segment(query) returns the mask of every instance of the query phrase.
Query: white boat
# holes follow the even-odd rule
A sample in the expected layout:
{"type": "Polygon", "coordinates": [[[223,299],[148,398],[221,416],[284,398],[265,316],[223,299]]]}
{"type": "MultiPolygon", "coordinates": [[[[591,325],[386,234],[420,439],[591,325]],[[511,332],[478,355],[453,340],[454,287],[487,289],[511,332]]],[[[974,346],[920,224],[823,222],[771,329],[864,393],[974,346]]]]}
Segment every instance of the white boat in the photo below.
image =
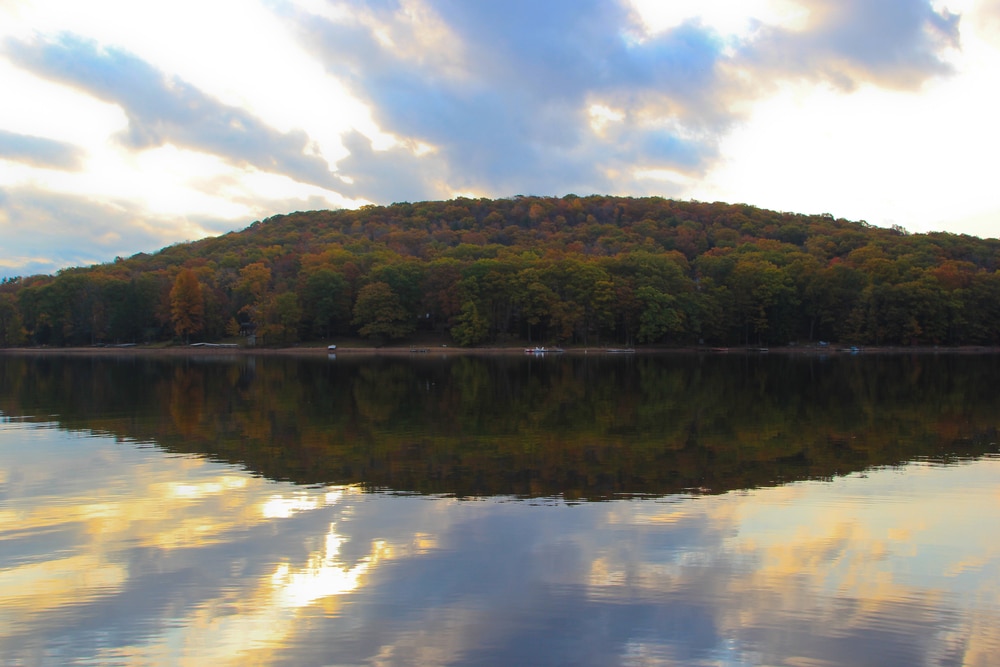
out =
{"type": "Polygon", "coordinates": [[[525,351],[526,354],[532,354],[539,355],[549,353],[561,353],[565,351],[561,348],[555,348],[537,347],[532,348],[526,348],[525,351]]]}

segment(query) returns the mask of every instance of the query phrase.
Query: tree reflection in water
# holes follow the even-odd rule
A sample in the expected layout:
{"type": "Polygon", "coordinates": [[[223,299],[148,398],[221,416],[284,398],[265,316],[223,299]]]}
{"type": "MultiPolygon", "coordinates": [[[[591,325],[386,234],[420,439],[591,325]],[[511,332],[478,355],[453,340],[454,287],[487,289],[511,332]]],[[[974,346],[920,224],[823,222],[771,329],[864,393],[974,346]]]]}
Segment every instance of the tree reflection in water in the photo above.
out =
{"type": "Polygon", "coordinates": [[[1000,364],[997,356],[886,356],[851,358],[656,355],[631,357],[567,356],[556,359],[459,357],[410,359],[341,357],[337,359],[258,357],[160,359],[146,356],[104,357],[11,356],[0,362],[0,409],[9,414],[45,415],[67,429],[92,431],[239,464],[268,478],[304,484],[362,484],[365,488],[469,497],[499,495],[597,500],[628,495],[653,496],[682,492],[714,493],[836,475],[923,458],[975,457],[996,449],[1000,399],[993,388],[1000,364]]]}
{"type": "Polygon", "coordinates": [[[732,357],[349,359],[94,357],[0,357],[0,631],[0,664],[44,665],[619,664],[749,665],[808,664],[903,666],[991,665],[1000,651],[1000,554],[994,530],[1000,473],[997,443],[996,359],[989,357],[770,358],[732,357]]]}

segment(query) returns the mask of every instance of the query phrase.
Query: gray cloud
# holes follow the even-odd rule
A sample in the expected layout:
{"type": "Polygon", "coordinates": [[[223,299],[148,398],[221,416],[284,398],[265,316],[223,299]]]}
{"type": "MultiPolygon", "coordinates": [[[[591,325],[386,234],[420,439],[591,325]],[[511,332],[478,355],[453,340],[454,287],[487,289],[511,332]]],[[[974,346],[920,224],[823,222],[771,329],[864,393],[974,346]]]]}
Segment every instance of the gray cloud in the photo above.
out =
{"type": "Polygon", "coordinates": [[[958,16],[934,10],[926,0],[890,0],[878,2],[867,0],[809,0],[806,4],[813,22],[806,31],[795,31],[764,27],[742,54],[750,68],[760,70],[760,74],[828,80],[841,87],[849,89],[866,82],[889,88],[914,89],[931,77],[949,74],[951,69],[940,53],[945,47],[958,47],[958,16]]]}
{"type": "Polygon", "coordinates": [[[46,138],[15,133],[0,129],[0,158],[22,162],[33,166],[71,171],[80,169],[83,161],[83,150],[71,144],[46,138]]]}
{"type": "MultiPolygon", "coordinates": [[[[245,110],[228,105],[127,52],[66,34],[52,41],[7,41],[2,49],[15,65],[122,107],[129,124],[118,140],[134,149],[170,144],[217,155],[236,166],[251,166],[353,197],[383,203],[446,197],[458,190],[494,196],[607,192],[685,196],[678,186],[634,177],[635,169],[674,169],[695,178],[705,175],[720,157],[720,143],[755,98],[765,97],[779,81],[831,82],[847,91],[862,84],[913,90],[929,79],[950,74],[943,52],[958,43],[958,17],[932,9],[929,0],[798,0],[810,10],[808,25],[799,31],[761,24],[742,44],[727,40],[696,20],[649,35],[624,0],[483,0],[423,0],[416,15],[425,12],[433,27],[414,19],[413,2],[349,2],[348,18],[335,23],[272,0],[269,4],[297,33],[303,46],[370,108],[376,124],[405,142],[382,152],[356,131],[342,137],[350,153],[334,169],[311,150],[310,139],[303,131],[279,132],[245,110]],[[588,109],[594,104],[606,105],[622,115],[596,132],[588,109]],[[416,155],[410,142],[426,142],[436,150],[416,155]]],[[[132,224],[142,216],[135,204],[113,205],[19,188],[0,198],[0,220],[6,253],[22,258],[20,266],[44,271],[159,247],[175,239],[132,224]]],[[[69,144],[0,130],[0,155],[41,167],[71,170],[82,167],[82,150],[69,144]]],[[[241,202],[254,206],[301,208],[309,201],[241,202]]],[[[222,232],[233,225],[224,220],[199,220],[201,227],[222,232]]],[[[979,14],[1000,17],[1000,0],[987,0],[979,14]]]]}
{"type": "Polygon", "coordinates": [[[176,77],[166,75],[146,62],[124,51],[99,48],[95,43],[64,34],[57,42],[31,42],[7,41],[6,51],[16,64],[38,75],[81,89],[98,98],[121,106],[128,118],[128,129],[120,139],[127,145],[138,150],[167,143],[215,154],[237,165],[251,165],[265,171],[284,174],[302,182],[328,187],[339,183],[322,157],[307,154],[311,142],[303,131],[278,132],[244,110],[223,104],[176,77]]]}
{"type": "Polygon", "coordinates": [[[231,228],[232,224],[221,220],[191,220],[179,219],[172,221],[151,219],[141,208],[126,201],[102,202],[76,196],[57,194],[32,187],[0,188],[0,236],[3,240],[3,261],[0,265],[0,276],[29,275],[52,272],[70,266],[84,266],[106,261],[116,256],[129,256],[138,252],[159,249],[177,240],[188,222],[209,230],[224,231],[231,228]]]}
{"type": "Polygon", "coordinates": [[[211,235],[223,234],[279,212],[329,208],[329,201],[320,197],[261,200],[237,199],[235,203],[245,205],[251,212],[248,218],[237,223],[230,219],[204,215],[160,216],[150,214],[142,205],[125,199],[107,201],[72,195],[55,193],[30,186],[0,188],[0,237],[3,241],[0,263],[0,278],[51,273],[70,266],[86,266],[109,261],[118,256],[128,257],[139,252],[154,252],[175,242],[194,240],[189,234],[193,228],[211,235]]]}
{"type": "Polygon", "coordinates": [[[443,185],[442,163],[438,160],[416,157],[411,151],[398,147],[385,151],[376,151],[372,148],[371,141],[356,131],[343,137],[344,146],[351,154],[337,165],[341,170],[350,175],[352,183],[340,185],[340,190],[349,196],[356,196],[379,202],[416,201],[432,198],[448,198],[450,193],[443,185]]]}
{"type": "Polygon", "coordinates": [[[719,159],[719,141],[742,115],[732,101],[763,95],[776,80],[805,78],[832,81],[848,89],[864,81],[893,88],[914,88],[928,78],[949,73],[940,50],[957,42],[957,17],[934,11],[926,1],[808,0],[812,23],[801,33],[762,25],[745,44],[730,44],[696,20],[650,36],[623,3],[592,0],[477,2],[426,0],[425,7],[444,27],[445,48],[427,49],[410,9],[390,0],[365,7],[360,18],[335,23],[289,10],[287,16],[327,68],[372,108],[377,123],[388,132],[435,146],[438,152],[401,163],[399,153],[363,150],[338,164],[344,176],[358,177],[353,195],[388,202],[384,190],[401,181],[429,198],[438,194],[419,171],[429,166],[455,189],[471,189],[499,195],[521,192],[551,193],[649,190],[628,176],[634,168],[670,168],[700,177],[719,159]],[[604,103],[624,114],[601,134],[592,131],[588,106],[604,103]],[[377,29],[392,36],[391,47],[377,35],[377,29]],[[379,184],[379,173],[394,173],[379,184]]]}
{"type": "MultiPolygon", "coordinates": [[[[335,76],[349,83],[356,95],[370,104],[377,122],[388,131],[435,146],[439,151],[420,162],[435,162],[451,186],[507,194],[518,192],[608,191],[616,186],[608,171],[643,166],[670,166],[698,173],[704,170],[717,155],[716,135],[727,127],[732,117],[719,113],[713,101],[725,87],[717,70],[722,46],[708,30],[690,23],[641,43],[626,39],[626,30],[637,34],[642,28],[621,5],[596,0],[547,2],[471,3],[440,0],[429,6],[456,39],[454,50],[413,58],[421,46],[407,15],[391,3],[380,4],[363,22],[333,23],[298,15],[298,30],[335,76]],[[593,133],[587,107],[600,101],[628,111],[614,131],[614,142],[593,133]],[[389,26],[398,49],[384,48],[370,27],[375,23],[389,26]]],[[[343,161],[337,166],[349,177],[360,164],[368,174],[396,163],[396,156],[376,153],[343,161]]],[[[363,191],[358,194],[379,200],[363,191]]]]}

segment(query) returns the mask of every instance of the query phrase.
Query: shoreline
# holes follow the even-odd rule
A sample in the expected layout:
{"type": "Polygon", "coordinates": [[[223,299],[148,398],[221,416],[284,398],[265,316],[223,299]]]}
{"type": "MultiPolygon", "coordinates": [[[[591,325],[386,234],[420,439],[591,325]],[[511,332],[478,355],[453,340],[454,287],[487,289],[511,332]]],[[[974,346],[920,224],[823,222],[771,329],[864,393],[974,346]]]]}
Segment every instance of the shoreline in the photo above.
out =
{"type": "Polygon", "coordinates": [[[895,346],[861,347],[854,349],[847,347],[791,346],[766,348],[754,347],[707,347],[703,346],[618,348],[610,347],[577,347],[546,349],[541,353],[527,352],[535,347],[509,346],[483,347],[421,346],[417,345],[373,347],[355,346],[339,346],[333,351],[317,346],[266,347],[146,346],[137,345],[124,347],[109,346],[79,347],[36,347],[0,348],[0,355],[23,356],[57,356],[61,355],[82,356],[221,356],[225,355],[256,356],[404,356],[417,358],[431,356],[523,356],[601,355],[605,356],[660,355],[739,355],[762,356],[772,355],[817,356],[906,355],[1000,354],[1000,346],[972,346],[950,347],[922,346],[903,347],[895,346]]]}

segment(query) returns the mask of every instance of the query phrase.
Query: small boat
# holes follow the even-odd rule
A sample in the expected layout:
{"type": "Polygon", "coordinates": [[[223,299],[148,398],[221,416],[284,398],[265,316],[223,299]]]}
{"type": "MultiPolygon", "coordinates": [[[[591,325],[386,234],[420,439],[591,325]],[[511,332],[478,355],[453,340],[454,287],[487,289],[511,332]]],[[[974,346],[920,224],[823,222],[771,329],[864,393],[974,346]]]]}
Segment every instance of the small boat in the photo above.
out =
{"type": "Polygon", "coordinates": [[[527,348],[523,351],[527,354],[544,354],[547,350],[543,347],[535,347],[533,348],[527,348]]]}
{"type": "Polygon", "coordinates": [[[332,344],[327,347],[328,351],[332,352],[336,350],[337,348],[338,347],[334,344],[332,344]]]}

